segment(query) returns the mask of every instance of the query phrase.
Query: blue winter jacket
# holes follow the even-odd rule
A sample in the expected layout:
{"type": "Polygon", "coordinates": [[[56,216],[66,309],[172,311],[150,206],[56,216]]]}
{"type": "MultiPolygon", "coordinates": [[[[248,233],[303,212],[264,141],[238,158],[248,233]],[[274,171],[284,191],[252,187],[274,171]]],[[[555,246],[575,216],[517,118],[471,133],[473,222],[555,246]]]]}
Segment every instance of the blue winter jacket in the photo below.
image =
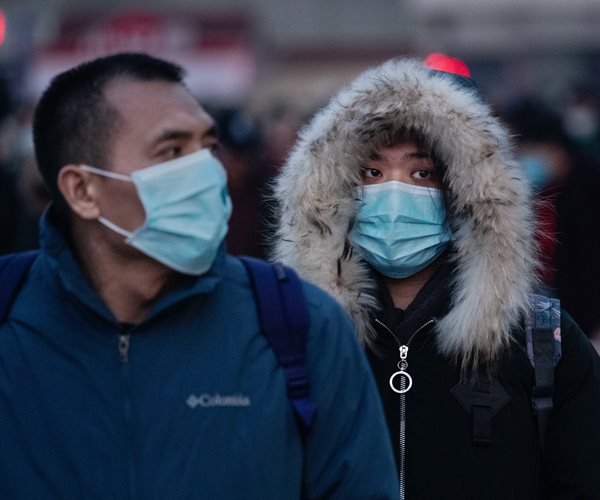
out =
{"type": "Polygon", "coordinates": [[[312,395],[319,409],[313,428],[303,443],[287,396],[284,375],[259,328],[253,296],[245,270],[239,260],[221,253],[210,271],[160,299],[140,324],[128,328],[120,325],[83,276],[69,248],[47,219],[42,222],[42,250],[13,306],[7,321],[0,325],[0,499],[264,499],[329,498],[342,499],[397,498],[398,483],[380,402],[367,363],[354,338],[351,322],[335,301],[314,286],[304,284],[311,322],[307,361],[312,395]]]}

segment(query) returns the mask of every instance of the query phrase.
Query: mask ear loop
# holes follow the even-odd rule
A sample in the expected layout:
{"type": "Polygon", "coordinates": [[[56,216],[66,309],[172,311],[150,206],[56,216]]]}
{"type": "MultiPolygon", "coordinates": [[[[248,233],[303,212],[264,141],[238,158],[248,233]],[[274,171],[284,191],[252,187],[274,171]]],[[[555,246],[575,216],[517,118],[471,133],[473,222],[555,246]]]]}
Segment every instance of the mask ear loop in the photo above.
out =
{"type": "Polygon", "coordinates": [[[133,182],[130,176],[123,174],[116,173],[108,171],[94,167],[86,165],[81,165],[78,167],[85,171],[90,172],[94,174],[113,179],[129,182],[133,182]]]}
{"type": "Polygon", "coordinates": [[[128,239],[132,238],[133,233],[126,230],[118,226],[112,222],[102,216],[101,216],[96,220],[109,229],[122,236],[128,239]]]}
{"type": "MultiPolygon", "coordinates": [[[[132,183],[133,181],[129,176],[112,172],[86,165],[80,165],[80,168],[85,171],[108,178],[124,181],[132,183]]],[[[109,229],[122,236],[129,239],[133,236],[133,233],[118,226],[102,216],[101,216],[96,220],[109,229]]]]}

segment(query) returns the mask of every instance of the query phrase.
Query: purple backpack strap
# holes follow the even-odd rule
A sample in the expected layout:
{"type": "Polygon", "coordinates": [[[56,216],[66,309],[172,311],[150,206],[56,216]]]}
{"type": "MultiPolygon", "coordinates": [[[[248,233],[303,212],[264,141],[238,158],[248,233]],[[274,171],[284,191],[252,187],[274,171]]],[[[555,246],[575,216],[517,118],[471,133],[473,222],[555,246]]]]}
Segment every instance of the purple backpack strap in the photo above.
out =
{"type": "Polygon", "coordinates": [[[309,430],[316,413],[316,406],[309,392],[309,381],[306,366],[306,358],[309,324],[309,318],[301,283],[297,275],[293,270],[278,263],[273,264],[250,257],[240,257],[250,277],[256,300],[259,319],[262,331],[273,350],[279,364],[284,369],[288,397],[304,435],[309,430]]]}
{"type": "Polygon", "coordinates": [[[532,396],[532,406],[537,419],[541,445],[544,446],[548,420],[553,409],[554,375],[554,370],[561,357],[561,332],[560,328],[561,312],[559,299],[533,294],[530,298],[530,314],[526,319],[525,328],[527,347],[527,352],[530,362],[534,369],[535,383],[532,396]]]}
{"type": "Polygon", "coordinates": [[[24,252],[5,255],[0,257],[0,324],[5,320],[9,312],[13,302],[21,286],[24,281],[28,271],[39,252],[39,250],[24,252]]]}

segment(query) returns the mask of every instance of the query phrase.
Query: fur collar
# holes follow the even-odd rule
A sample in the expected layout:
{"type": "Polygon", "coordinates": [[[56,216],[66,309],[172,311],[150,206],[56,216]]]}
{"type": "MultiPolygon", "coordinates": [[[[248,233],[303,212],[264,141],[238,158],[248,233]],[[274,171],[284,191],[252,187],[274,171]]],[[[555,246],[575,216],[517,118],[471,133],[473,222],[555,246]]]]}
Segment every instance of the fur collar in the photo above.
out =
{"type": "Polygon", "coordinates": [[[372,342],[374,332],[370,324],[370,311],[378,307],[376,286],[364,262],[347,241],[358,205],[353,195],[355,187],[361,183],[361,168],[383,137],[402,129],[414,130],[430,141],[429,145],[446,166],[445,180],[449,190],[449,214],[454,234],[455,264],[450,312],[437,322],[439,351],[459,361],[464,366],[475,367],[492,363],[511,339],[511,330],[517,325],[528,306],[528,297],[535,283],[536,257],[533,220],[528,185],[513,157],[507,133],[475,91],[462,87],[449,75],[428,70],[419,61],[393,60],[363,74],[334,98],[303,131],[275,185],[275,196],[279,202],[280,218],[273,258],[293,267],[306,279],[323,288],[336,297],[354,319],[360,341],[372,342]]]}

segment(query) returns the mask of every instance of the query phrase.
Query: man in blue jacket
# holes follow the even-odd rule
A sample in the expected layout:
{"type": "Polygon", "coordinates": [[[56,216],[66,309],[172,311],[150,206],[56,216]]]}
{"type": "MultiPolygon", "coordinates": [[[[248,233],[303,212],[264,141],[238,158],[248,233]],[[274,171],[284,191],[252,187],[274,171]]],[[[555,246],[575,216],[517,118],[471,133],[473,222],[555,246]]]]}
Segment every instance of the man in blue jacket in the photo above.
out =
{"type": "Polygon", "coordinates": [[[56,77],[39,102],[33,123],[37,161],[54,201],[41,222],[41,249],[0,331],[0,498],[255,499],[334,498],[344,499],[395,498],[399,489],[377,392],[347,316],[333,300],[314,286],[302,283],[310,320],[306,363],[317,414],[308,434],[301,433],[288,399],[283,371],[261,330],[252,288],[242,263],[224,252],[223,242],[231,209],[223,167],[210,151],[217,143],[213,121],[182,84],[182,68],[143,54],[118,54],[86,63],[56,77]]]}

